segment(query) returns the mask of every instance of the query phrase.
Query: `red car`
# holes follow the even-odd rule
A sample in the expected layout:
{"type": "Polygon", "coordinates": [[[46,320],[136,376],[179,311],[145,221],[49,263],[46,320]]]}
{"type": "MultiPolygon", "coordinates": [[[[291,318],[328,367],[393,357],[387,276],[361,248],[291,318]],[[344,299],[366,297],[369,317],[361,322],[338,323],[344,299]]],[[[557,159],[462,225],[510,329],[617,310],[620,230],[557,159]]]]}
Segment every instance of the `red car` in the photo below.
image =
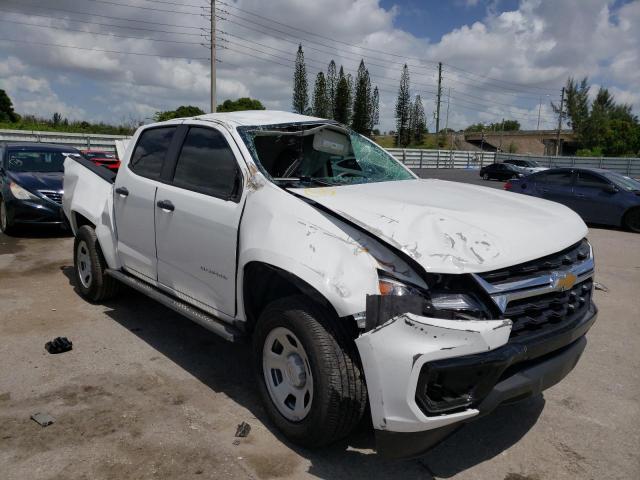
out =
{"type": "Polygon", "coordinates": [[[81,150],[82,155],[94,163],[99,166],[103,166],[113,171],[117,171],[120,166],[120,160],[115,152],[110,152],[102,150],[81,150]]]}

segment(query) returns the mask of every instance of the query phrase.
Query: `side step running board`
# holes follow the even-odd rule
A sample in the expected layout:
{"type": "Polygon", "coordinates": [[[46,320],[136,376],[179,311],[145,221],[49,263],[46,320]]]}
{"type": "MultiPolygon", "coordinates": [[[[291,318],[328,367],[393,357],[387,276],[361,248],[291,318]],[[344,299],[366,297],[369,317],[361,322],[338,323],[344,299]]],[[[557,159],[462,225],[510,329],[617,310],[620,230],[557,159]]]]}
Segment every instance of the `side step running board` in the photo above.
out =
{"type": "Polygon", "coordinates": [[[137,278],[120,271],[111,269],[107,269],[104,273],[135,289],[182,315],[186,317],[210,331],[231,342],[237,342],[243,335],[241,331],[209,314],[182,301],[137,278]]]}

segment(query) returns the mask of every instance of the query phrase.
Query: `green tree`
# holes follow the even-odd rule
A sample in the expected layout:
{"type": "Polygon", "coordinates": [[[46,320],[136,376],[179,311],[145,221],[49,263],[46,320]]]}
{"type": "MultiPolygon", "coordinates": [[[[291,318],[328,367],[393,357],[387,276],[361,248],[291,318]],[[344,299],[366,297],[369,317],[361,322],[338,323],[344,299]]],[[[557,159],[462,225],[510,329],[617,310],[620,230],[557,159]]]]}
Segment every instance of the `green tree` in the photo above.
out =
{"type": "Polygon", "coordinates": [[[300,44],[296,55],[294,76],[293,95],[293,100],[292,102],[294,113],[304,114],[308,107],[309,100],[308,91],[308,84],[303,50],[301,44],[300,44]]]}
{"type": "Polygon", "coordinates": [[[356,79],[353,108],[352,128],[357,132],[362,134],[369,135],[371,130],[371,85],[369,73],[365,66],[364,61],[361,59],[356,79]]]}
{"type": "Polygon", "coordinates": [[[344,70],[341,66],[338,76],[338,81],[336,90],[334,119],[340,123],[347,125],[349,122],[349,98],[350,100],[349,86],[347,78],[344,74],[344,70]]]}
{"type": "Polygon", "coordinates": [[[316,77],[313,98],[313,115],[322,118],[330,118],[330,103],[328,97],[327,86],[324,74],[323,72],[319,72],[316,77]]]}
{"type": "MultiPolygon", "coordinates": [[[[588,78],[584,77],[579,84],[570,76],[565,87],[566,105],[565,112],[569,121],[569,125],[577,136],[583,138],[585,133],[584,130],[588,121],[589,115],[589,98],[588,98],[590,87],[588,83],[588,78]]],[[[559,108],[554,106],[555,113],[559,113],[559,108]]]]}
{"type": "Polygon", "coordinates": [[[218,107],[217,112],[232,112],[236,111],[257,110],[266,110],[262,103],[258,100],[247,97],[241,97],[240,99],[234,100],[227,99],[218,107]]]}
{"type": "Polygon", "coordinates": [[[504,131],[519,131],[521,126],[520,127],[520,123],[516,120],[506,120],[500,124],[500,129],[504,131]]]}
{"type": "Polygon", "coordinates": [[[176,109],[177,110],[156,112],[154,115],[154,120],[158,122],[178,118],[191,117],[205,114],[203,110],[196,106],[187,105],[185,106],[181,106],[176,109]]]}
{"type": "Polygon", "coordinates": [[[338,81],[339,80],[336,68],[336,64],[334,60],[331,60],[328,67],[326,79],[327,88],[327,92],[329,107],[329,113],[328,118],[335,119],[335,103],[336,95],[337,91],[338,81]]]}
{"type": "Polygon", "coordinates": [[[426,119],[423,102],[420,95],[416,95],[415,99],[412,105],[411,118],[410,125],[411,123],[411,130],[410,134],[414,143],[418,144],[422,144],[424,140],[424,136],[427,130],[426,125],[426,119]]]}
{"type": "Polygon", "coordinates": [[[0,89],[0,121],[5,122],[16,122],[19,120],[19,116],[15,113],[12,102],[5,90],[0,89]]]}
{"type": "Polygon", "coordinates": [[[399,146],[405,147],[410,143],[411,134],[409,128],[411,104],[410,95],[410,82],[408,66],[405,64],[402,71],[396,104],[395,116],[396,120],[396,144],[399,146]]]}
{"type": "Polygon", "coordinates": [[[371,97],[370,108],[370,121],[369,130],[373,131],[375,126],[379,124],[379,93],[377,85],[373,90],[371,97]]]}

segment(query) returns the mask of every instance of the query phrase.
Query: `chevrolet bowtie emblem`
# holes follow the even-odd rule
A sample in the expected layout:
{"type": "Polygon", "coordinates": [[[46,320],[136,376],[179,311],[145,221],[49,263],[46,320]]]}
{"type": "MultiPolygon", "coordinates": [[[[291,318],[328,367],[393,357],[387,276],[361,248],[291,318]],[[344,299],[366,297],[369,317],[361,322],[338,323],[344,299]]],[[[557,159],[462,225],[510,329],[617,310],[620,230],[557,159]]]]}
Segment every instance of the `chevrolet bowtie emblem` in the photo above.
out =
{"type": "Polygon", "coordinates": [[[568,290],[573,287],[577,280],[577,276],[572,273],[566,272],[552,272],[552,286],[556,289],[562,291],[568,290]]]}

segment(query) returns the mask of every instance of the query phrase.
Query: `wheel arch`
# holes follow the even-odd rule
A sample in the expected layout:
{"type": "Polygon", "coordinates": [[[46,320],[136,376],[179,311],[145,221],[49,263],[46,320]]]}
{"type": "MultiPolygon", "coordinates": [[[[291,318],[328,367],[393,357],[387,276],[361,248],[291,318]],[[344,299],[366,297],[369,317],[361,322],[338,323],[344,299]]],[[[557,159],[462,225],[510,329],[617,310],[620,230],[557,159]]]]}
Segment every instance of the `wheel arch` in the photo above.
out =
{"type": "Polygon", "coordinates": [[[334,313],[339,316],[333,305],[325,295],[307,282],[293,273],[268,263],[254,260],[244,265],[242,283],[242,304],[246,320],[245,330],[251,335],[261,313],[268,304],[276,300],[289,296],[301,294],[313,301],[329,309],[334,313]]]}

